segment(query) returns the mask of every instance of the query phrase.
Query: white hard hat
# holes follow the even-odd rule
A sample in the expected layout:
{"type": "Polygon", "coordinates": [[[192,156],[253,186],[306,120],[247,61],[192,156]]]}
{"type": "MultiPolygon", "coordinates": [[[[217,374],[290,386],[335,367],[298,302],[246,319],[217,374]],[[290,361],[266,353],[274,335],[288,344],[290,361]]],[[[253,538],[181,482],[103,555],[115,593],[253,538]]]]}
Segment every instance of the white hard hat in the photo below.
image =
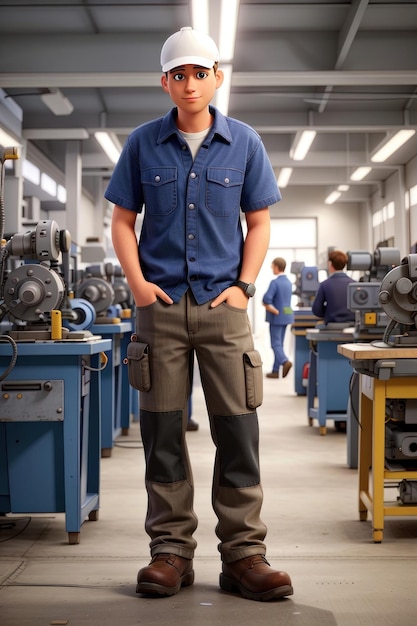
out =
{"type": "Polygon", "coordinates": [[[165,42],[161,51],[161,59],[162,71],[166,72],[176,67],[188,64],[199,65],[203,67],[209,68],[213,67],[214,63],[219,61],[219,51],[214,41],[207,35],[198,32],[190,27],[183,27],[177,32],[170,36],[165,42]]]}

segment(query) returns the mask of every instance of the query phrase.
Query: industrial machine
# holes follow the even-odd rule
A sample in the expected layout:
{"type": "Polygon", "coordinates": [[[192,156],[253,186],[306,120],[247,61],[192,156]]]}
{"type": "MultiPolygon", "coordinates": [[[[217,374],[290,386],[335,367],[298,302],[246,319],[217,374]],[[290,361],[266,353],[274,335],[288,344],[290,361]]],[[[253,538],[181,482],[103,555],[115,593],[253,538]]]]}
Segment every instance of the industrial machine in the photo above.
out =
{"type": "Polygon", "coordinates": [[[70,245],[70,236],[68,231],[59,229],[55,221],[42,220],[35,229],[24,234],[13,235],[0,250],[0,319],[7,317],[14,327],[10,334],[18,339],[20,330],[35,333],[31,336],[35,338],[45,337],[45,331],[50,331],[52,323],[51,316],[52,311],[62,309],[66,294],[66,284],[58,260],[60,254],[68,252],[70,245]],[[11,268],[11,260],[20,261],[11,268]],[[30,263],[33,259],[37,263],[30,263]]]}
{"type": "Polygon", "coordinates": [[[300,261],[292,261],[290,271],[296,277],[295,282],[294,293],[298,298],[297,307],[294,311],[294,321],[291,327],[291,331],[295,338],[294,363],[294,384],[296,395],[306,395],[309,366],[309,343],[305,336],[308,329],[313,328],[319,319],[312,313],[311,306],[318,288],[318,271],[317,267],[313,267],[305,266],[305,263],[300,261]]]}
{"type": "Polygon", "coordinates": [[[396,248],[380,247],[375,250],[373,254],[362,250],[348,252],[347,269],[353,271],[363,271],[364,273],[360,281],[348,285],[348,308],[355,313],[355,321],[354,340],[365,339],[369,336],[372,339],[382,337],[388,321],[388,317],[384,311],[379,300],[379,294],[381,282],[387,273],[394,267],[400,264],[400,251],[396,248]]]}
{"type": "Polygon", "coordinates": [[[0,192],[0,319],[4,336],[18,340],[57,340],[94,338],[88,329],[94,323],[95,312],[88,302],[78,302],[76,309],[70,296],[69,255],[71,244],[70,231],[60,229],[54,220],[40,220],[35,228],[22,234],[5,235],[4,184],[4,161],[10,158],[18,159],[17,150],[13,148],[4,148],[0,146],[0,158],[1,169],[0,192]],[[63,319],[78,325],[77,328],[66,330],[61,323],[63,319]]]}
{"type": "Polygon", "coordinates": [[[111,341],[84,329],[73,331],[62,327],[63,319],[74,321],[81,316],[72,307],[69,274],[69,255],[71,239],[68,230],[60,230],[55,220],[39,220],[34,229],[21,234],[5,235],[4,188],[4,159],[17,157],[12,150],[0,147],[1,180],[0,195],[0,441],[0,509],[2,513],[39,512],[65,512],[69,543],[79,543],[80,528],[85,519],[98,520],[99,502],[100,440],[102,411],[101,374],[108,361],[104,352],[113,350],[111,341]]]}
{"type": "Polygon", "coordinates": [[[318,268],[315,266],[306,266],[304,262],[292,262],[290,270],[296,277],[294,293],[299,299],[297,306],[301,308],[306,307],[310,307],[318,289],[319,285],[318,268]]]}
{"type": "MultiPolygon", "coordinates": [[[[408,347],[417,347],[417,254],[410,254],[403,258],[400,264],[390,270],[381,281],[378,299],[381,307],[389,320],[384,332],[382,345],[401,348],[408,347]]],[[[385,458],[388,466],[415,472],[417,468],[417,399],[409,398],[387,399],[385,409],[385,458]]],[[[387,367],[391,365],[391,375],[402,377],[412,380],[417,376],[417,365],[415,359],[404,358],[383,364],[387,367]]],[[[417,481],[403,478],[398,485],[399,493],[398,500],[403,504],[417,504],[417,481]]]]}
{"type": "Polygon", "coordinates": [[[79,273],[73,287],[76,297],[90,303],[94,308],[96,318],[94,323],[99,324],[111,323],[115,318],[124,317],[123,311],[131,311],[133,304],[131,292],[121,268],[109,262],[104,264],[91,265],[87,267],[79,273]]]}
{"type": "MultiPolygon", "coordinates": [[[[417,399],[411,398],[405,399],[386,399],[385,447],[385,457],[387,466],[391,469],[414,471],[417,469],[417,399]]],[[[404,479],[398,484],[399,494],[398,499],[404,504],[417,504],[417,480],[412,480],[404,479]]]]}
{"type": "Polygon", "coordinates": [[[417,346],[417,326],[416,321],[417,317],[417,254],[410,254],[401,260],[401,264],[391,270],[382,280],[379,295],[379,302],[386,314],[391,320],[386,328],[383,339],[386,344],[393,346],[417,346]]]}

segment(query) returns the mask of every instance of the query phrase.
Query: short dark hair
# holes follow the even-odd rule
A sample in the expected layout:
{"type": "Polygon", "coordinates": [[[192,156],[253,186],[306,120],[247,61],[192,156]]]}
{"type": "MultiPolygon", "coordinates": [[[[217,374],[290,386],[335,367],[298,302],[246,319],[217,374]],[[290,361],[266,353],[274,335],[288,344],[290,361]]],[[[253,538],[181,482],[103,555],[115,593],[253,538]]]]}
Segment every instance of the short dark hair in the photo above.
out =
{"type": "Polygon", "coordinates": [[[338,250],[334,250],[329,253],[328,259],[332,264],[335,269],[336,270],[340,271],[341,270],[346,266],[348,258],[346,254],[342,251],[338,250]]]}
{"type": "Polygon", "coordinates": [[[286,262],[284,258],[280,257],[276,257],[273,261],[273,265],[277,267],[281,272],[285,271],[286,266],[286,262]]]}

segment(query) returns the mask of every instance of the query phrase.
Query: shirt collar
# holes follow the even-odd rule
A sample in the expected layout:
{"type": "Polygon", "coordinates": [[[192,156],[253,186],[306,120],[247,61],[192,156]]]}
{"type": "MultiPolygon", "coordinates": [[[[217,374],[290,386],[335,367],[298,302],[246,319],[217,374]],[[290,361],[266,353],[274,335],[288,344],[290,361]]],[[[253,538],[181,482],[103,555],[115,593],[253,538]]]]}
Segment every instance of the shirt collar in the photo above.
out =
{"type": "MultiPolygon", "coordinates": [[[[216,134],[223,138],[227,143],[232,143],[233,139],[230,130],[227,119],[220,111],[213,106],[209,106],[210,111],[214,116],[214,121],[208,136],[210,140],[216,134]]],[[[177,110],[175,106],[162,118],[162,122],[157,142],[162,143],[174,134],[178,135],[179,132],[175,122],[177,115],[177,110]]]]}

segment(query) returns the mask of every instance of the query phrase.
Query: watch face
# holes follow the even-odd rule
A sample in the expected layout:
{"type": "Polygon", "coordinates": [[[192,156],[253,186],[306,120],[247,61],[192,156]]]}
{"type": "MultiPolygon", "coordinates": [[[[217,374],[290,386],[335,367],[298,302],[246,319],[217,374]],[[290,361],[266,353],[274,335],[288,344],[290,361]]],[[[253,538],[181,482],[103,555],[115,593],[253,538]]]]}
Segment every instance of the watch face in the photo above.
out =
{"type": "Polygon", "coordinates": [[[248,283],[238,280],[233,284],[240,287],[248,297],[253,297],[255,293],[256,289],[255,285],[252,283],[248,283]]]}
{"type": "Polygon", "coordinates": [[[255,295],[256,289],[255,285],[251,283],[249,283],[246,289],[246,292],[249,297],[253,297],[255,295]]]}

